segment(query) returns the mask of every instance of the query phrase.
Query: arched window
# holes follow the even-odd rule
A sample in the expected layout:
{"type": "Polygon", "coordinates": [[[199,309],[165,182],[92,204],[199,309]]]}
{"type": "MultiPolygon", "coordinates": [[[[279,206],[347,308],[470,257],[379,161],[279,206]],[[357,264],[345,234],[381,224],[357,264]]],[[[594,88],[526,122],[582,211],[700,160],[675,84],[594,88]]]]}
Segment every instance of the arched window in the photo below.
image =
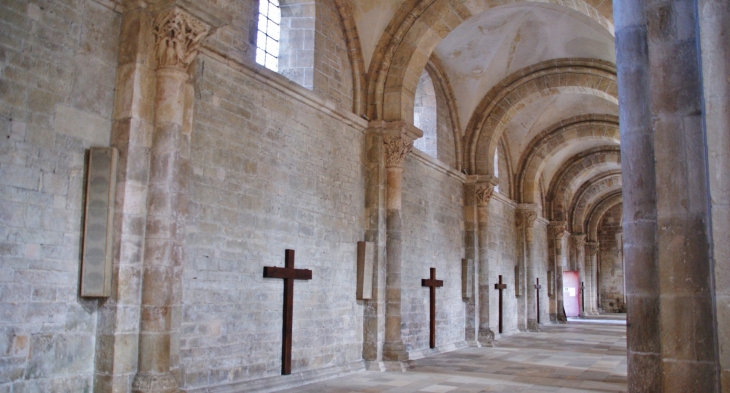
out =
{"type": "Polygon", "coordinates": [[[437,159],[437,99],[434,84],[428,72],[425,69],[420,76],[419,83],[416,90],[414,106],[414,125],[423,131],[423,137],[418,139],[413,143],[415,147],[433,157],[437,159]]]}
{"type": "Polygon", "coordinates": [[[278,72],[279,43],[280,37],[281,12],[278,0],[259,0],[258,26],[256,59],[257,63],[262,65],[271,70],[278,72]]]}

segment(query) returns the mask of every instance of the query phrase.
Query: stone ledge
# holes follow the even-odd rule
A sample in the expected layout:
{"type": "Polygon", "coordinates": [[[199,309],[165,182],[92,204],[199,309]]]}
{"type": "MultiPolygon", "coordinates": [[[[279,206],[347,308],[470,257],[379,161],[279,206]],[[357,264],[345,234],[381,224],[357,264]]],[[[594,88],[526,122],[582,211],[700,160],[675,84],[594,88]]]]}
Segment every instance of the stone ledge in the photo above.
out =
{"type": "Polygon", "coordinates": [[[451,167],[439,160],[416,148],[412,148],[410,156],[414,158],[414,159],[428,167],[429,167],[449,176],[464,183],[466,182],[466,175],[459,172],[455,169],[451,167]]]}
{"type": "Polygon", "coordinates": [[[182,388],[179,392],[188,393],[231,393],[254,392],[270,392],[304,385],[329,379],[335,378],[354,373],[365,371],[365,366],[364,361],[360,360],[355,362],[318,369],[299,372],[286,376],[276,376],[253,380],[242,381],[229,384],[198,388],[186,389],[182,388]]]}
{"type": "Polygon", "coordinates": [[[368,121],[351,112],[341,109],[332,101],[321,98],[315,93],[309,89],[305,88],[281,75],[262,66],[247,64],[231,58],[206,45],[205,41],[199,51],[200,55],[219,62],[224,65],[239,72],[265,85],[318,111],[357,129],[364,133],[368,127],[368,121]]]}

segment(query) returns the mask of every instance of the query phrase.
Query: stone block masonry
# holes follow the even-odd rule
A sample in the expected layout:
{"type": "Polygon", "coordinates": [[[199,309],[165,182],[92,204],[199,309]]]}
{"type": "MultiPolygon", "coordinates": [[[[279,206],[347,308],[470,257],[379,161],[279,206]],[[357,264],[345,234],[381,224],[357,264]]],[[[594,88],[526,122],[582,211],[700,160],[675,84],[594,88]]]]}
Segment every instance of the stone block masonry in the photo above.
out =
{"type": "Polygon", "coordinates": [[[199,58],[198,95],[191,152],[193,173],[184,275],[181,361],[186,389],[229,384],[279,375],[280,367],[282,289],[280,280],[262,279],[262,266],[283,266],[284,248],[296,249],[296,267],[313,270],[313,280],[295,283],[292,373],[360,362],[362,355],[362,303],[356,300],[357,241],[362,240],[365,216],[363,155],[364,129],[326,114],[272,88],[265,78],[284,79],[272,72],[257,76],[240,72],[206,56],[199,58]]]}
{"type": "Polygon", "coordinates": [[[120,23],[120,15],[93,1],[65,1],[57,0],[29,1],[9,0],[0,2],[0,164],[0,392],[21,392],[32,391],[65,393],[90,392],[92,387],[97,316],[97,301],[78,298],[79,262],[84,191],[85,151],[92,146],[109,146],[120,23]]]}
{"type": "Polygon", "coordinates": [[[429,278],[429,267],[436,267],[437,279],[444,280],[444,286],[436,290],[437,305],[436,310],[436,346],[442,348],[448,345],[464,342],[464,323],[455,321],[464,321],[465,306],[461,296],[461,260],[464,255],[464,231],[463,184],[459,179],[424,164],[422,160],[413,157],[417,154],[424,157],[425,153],[415,151],[405,160],[403,188],[403,234],[402,323],[403,341],[409,352],[429,349],[429,290],[421,286],[421,278],[429,278]]]}

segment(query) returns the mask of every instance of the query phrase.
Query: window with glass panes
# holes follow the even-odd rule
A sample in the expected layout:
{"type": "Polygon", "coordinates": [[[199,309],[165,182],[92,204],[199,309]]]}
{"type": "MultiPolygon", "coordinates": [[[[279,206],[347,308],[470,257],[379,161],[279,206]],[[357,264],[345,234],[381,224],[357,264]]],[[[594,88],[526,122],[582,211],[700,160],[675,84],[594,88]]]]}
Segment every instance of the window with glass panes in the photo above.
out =
{"type": "Polygon", "coordinates": [[[281,15],[278,0],[259,0],[259,8],[257,44],[256,62],[274,71],[278,71],[278,63],[281,15]]]}

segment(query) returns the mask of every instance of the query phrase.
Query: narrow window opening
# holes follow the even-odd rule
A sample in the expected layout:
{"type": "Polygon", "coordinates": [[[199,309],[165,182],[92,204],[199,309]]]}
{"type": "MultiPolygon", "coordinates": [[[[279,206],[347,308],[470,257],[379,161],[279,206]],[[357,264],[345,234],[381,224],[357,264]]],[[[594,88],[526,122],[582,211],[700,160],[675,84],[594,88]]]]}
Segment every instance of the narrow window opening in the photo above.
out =
{"type": "Polygon", "coordinates": [[[262,65],[271,70],[278,72],[279,43],[280,37],[281,12],[278,0],[259,0],[259,9],[256,59],[257,63],[262,65]]]}

